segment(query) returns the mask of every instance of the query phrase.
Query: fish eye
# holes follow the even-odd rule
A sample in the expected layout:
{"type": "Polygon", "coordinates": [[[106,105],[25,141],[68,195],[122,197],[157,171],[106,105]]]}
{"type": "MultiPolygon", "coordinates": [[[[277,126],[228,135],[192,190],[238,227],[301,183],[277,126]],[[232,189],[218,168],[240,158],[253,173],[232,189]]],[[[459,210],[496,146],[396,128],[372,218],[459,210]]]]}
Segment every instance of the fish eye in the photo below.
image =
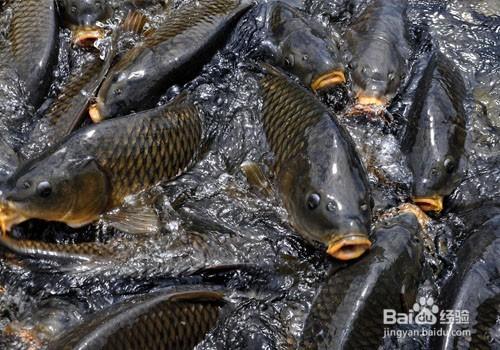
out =
{"type": "Polygon", "coordinates": [[[433,176],[437,176],[438,174],[439,173],[437,168],[435,167],[434,166],[431,170],[431,175],[433,176]]]}
{"type": "Polygon", "coordinates": [[[450,173],[454,171],[456,166],[454,159],[452,157],[448,157],[444,160],[444,164],[445,170],[449,173],[450,173]]]}
{"type": "Polygon", "coordinates": [[[117,96],[122,94],[122,89],[119,88],[114,91],[114,95],[116,95],[117,96]]]}
{"type": "Polygon", "coordinates": [[[292,55],[288,55],[290,56],[286,57],[284,61],[285,65],[285,66],[289,67],[293,67],[294,63],[294,57],[292,55]]]}
{"type": "Polygon", "coordinates": [[[313,193],[309,195],[307,199],[307,204],[308,208],[312,210],[318,207],[320,203],[321,199],[320,195],[317,193],[313,193]]]}
{"type": "Polygon", "coordinates": [[[38,195],[43,198],[47,198],[52,193],[52,189],[50,183],[47,181],[42,181],[37,185],[37,189],[36,190],[38,195]]]}
{"type": "Polygon", "coordinates": [[[332,201],[327,204],[327,210],[331,212],[335,212],[337,210],[337,206],[335,202],[332,201]]]}
{"type": "Polygon", "coordinates": [[[302,60],[304,61],[308,61],[309,60],[309,56],[307,55],[303,55],[302,60]]]}
{"type": "Polygon", "coordinates": [[[394,72],[390,72],[388,75],[389,80],[392,81],[395,79],[395,75],[394,72]]]}

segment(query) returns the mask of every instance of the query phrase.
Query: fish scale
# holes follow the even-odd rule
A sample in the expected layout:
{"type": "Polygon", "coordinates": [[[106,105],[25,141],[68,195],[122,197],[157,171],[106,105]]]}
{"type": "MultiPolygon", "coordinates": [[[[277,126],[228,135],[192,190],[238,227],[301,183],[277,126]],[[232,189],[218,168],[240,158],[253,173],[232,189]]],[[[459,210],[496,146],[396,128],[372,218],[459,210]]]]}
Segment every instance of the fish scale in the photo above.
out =
{"type": "Polygon", "coordinates": [[[220,310],[220,306],[207,303],[196,303],[174,302],[166,301],[150,312],[142,315],[135,320],[127,327],[120,330],[119,334],[115,334],[103,348],[104,349],[145,348],[152,349],[192,349],[215,324],[219,316],[220,310]]]}
{"type": "Polygon", "coordinates": [[[55,5],[53,0],[22,0],[15,3],[13,9],[13,16],[8,37],[11,43],[11,48],[18,72],[21,78],[25,83],[26,89],[30,96],[30,102],[34,107],[38,107],[47,91],[50,85],[50,81],[49,77],[56,62],[57,58],[57,23],[55,9],[55,5]]]}

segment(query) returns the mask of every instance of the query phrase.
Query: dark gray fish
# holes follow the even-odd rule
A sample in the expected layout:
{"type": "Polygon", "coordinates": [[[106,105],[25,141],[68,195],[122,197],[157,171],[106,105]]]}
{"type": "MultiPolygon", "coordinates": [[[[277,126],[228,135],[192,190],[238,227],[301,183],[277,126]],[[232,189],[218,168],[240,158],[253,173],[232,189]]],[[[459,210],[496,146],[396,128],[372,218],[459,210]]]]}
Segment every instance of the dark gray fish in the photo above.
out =
{"type": "Polygon", "coordinates": [[[349,28],[344,36],[349,48],[352,84],[357,104],[362,105],[371,105],[386,106],[394,97],[407,70],[408,59],[410,51],[408,41],[406,13],[407,0],[373,0],[349,28]]]}
{"type": "Polygon", "coordinates": [[[144,43],[128,52],[113,66],[98,93],[97,102],[90,110],[90,114],[93,120],[97,122],[104,119],[124,115],[133,110],[142,110],[153,107],[160,97],[172,85],[185,83],[195,76],[212,57],[216,50],[223,45],[237,19],[249,8],[249,4],[239,0],[201,0],[197,6],[190,7],[186,6],[174,12],[165,19],[165,23],[152,34],[146,38],[144,43]]]}
{"type": "Polygon", "coordinates": [[[500,258],[500,214],[489,220],[480,227],[470,236],[459,250],[457,255],[455,273],[444,286],[439,305],[441,310],[457,310],[468,313],[468,320],[460,322],[453,319],[449,325],[442,322],[437,326],[446,332],[446,336],[436,338],[433,348],[438,349],[492,349],[500,347],[500,334],[497,321],[500,316],[500,258]],[[466,335],[458,336],[453,336],[453,332],[470,330],[472,337],[466,335]]]}
{"type": "Polygon", "coordinates": [[[403,141],[403,149],[408,155],[409,166],[413,173],[413,181],[412,200],[425,211],[433,211],[440,212],[443,208],[443,198],[451,194],[463,176],[463,172],[460,168],[460,163],[463,155],[466,134],[465,127],[465,112],[463,104],[465,97],[465,86],[457,67],[440,52],[433,52],[428,60],[428,64],[418,85],[415,97],[408,118],[407,132],[403,141]]]}
{"type": "Polygon", "coordinates": [[[275,156],[274,170],[279,187],[280,194],[294,228],[307,239],[328,245],[328,253],[337,258],[344,260],[356,258],[368,250],[371,244],[368,238],[371,221],[371,205],[370,194],[365,171],[360,161],[349,136],[327,109],[312,94],[269,67],[268,71],[260,82],[263,104],[262,120],[267,140],[275,156]]]}
{"type": "Polygon", "coordinates": [[[344,267],[332,269],[319,289],[305,323],[300,349],[376,349],[381,345],[384,332],[383,315],[384,309],[392,309],[403,313],[407,307],[412,305],[416,295],[420,276],[423,246],[419,236],[420,227],[414,214],[405,213],[384,222],[373,231],[374,243],[370,252],[362,258],[344,267]]]}
{"type": "MultiPolygon", "coordinates": [[[[79,227],[97,220],[100,215],[108,212],[124,204],[125,197],[147,189],[162,181],[174,178],[189,167],[195,159],[202,141],[202,124],[199,110],[189,102],[158,108],[138,114],[110,120],[105,123],[84,128],[72,134],[61,143],[21,166],[7,182],[0,200],[0,223],[4,232],[9,231],[12,226],[31,218],[36,218],[49,221],[60,221],[74,227],[79,227]]],[[[139,225],[149,231],[156,229],[146,229],[153,224],[147,220],[150,217],[156,220],[153,209],[149,214],[145,206],[141,206],[115,213],[115,220],[119,216],[124,216],[122,221],[127,221],[127,216],[136,215],[128,223],[135,226],[139,225]]]]}
{"type": "Polygon", "coordinates": [[[8,36],[11,43],[11,49],[18,73],[20,77],[25,84],[26,91],[29,95],[29,102],[35,109],[39,107],[47,93],[51,83],[54,67],[57,62],[58,50],[58,25],[54,0],[24,0],[22,1],[16,1],[13,6],[13,15],[10,29],[8,36]]]}
{"type": "Polygon", "coordinates": [[[263,44],[266,50],[267,62],[280,67],[298,77],[303,84],[314,90],[319,90],[345,83],[344,67],[339,49],[339,44],[334,37],[328,35],[324,28],[297,10],[282,2],[279,1],[260,5],[262,14],[266,18],[264,40],[263,44]]]}
{"type": "Polygon", "coordinates": [[[201,341],[209,331],[215,327],[221,315],[223,307],[226,303],[221,292],[208,290],[190,291],[164,294],[160,293],[134,298],[90,317],[87,322],[77,326],[49,345],[49,349],[63,350],[68,349],[162,349],[191,350],[201,341]]]}

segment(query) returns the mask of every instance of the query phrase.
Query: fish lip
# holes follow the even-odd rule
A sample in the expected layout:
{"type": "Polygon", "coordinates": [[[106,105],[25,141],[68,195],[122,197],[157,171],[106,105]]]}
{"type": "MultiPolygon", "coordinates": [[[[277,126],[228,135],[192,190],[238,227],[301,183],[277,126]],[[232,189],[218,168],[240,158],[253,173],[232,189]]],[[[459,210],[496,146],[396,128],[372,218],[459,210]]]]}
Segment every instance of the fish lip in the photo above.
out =
{"type": "Polygon", "coordinates": [[[382,107],[386,106],[388,102],[386,98],[385,97],[381,97],[371,96],[367,94],[363,91],[361,91],[356,94],[356,100],[358,105],[365,106],[375,106],[382,107]]]}
{"type": "Polygon", "coordinates": [[[77,27],[73,33],[73,43],[78,46],[83,47],[89,47],[93,46],[94,42],[104,37],[104,32],[101,28],[95,27],[77,27]]]}
{"type": "Polygon", "coordinates": [[[444,208],[443,203],[443,196],[435,195],[433,196],[412,196],[412,201],[417,205],[425,212],[433,212],[440,213],[443,209],[444,208]]]}
{"type": "Polygon", "coordinates": [[[355,259],[362,255],[371,248],[372,243],[369,239],[367,235],[360,233],[356,233],[347,235],[339,236],[335,236],[328,242],[328,246],[327,253],[333,257],[339,260],[345,261],[355,259]]]}
{"type": "Polygon", "coordinates": [[[103,121],[104,118],[102,112],[102,102],[98,97],[95,102],[89,105],[88,112],[91,119],[94,123],[98,123],[102,121],[103,121]]]}
{"type": "Polygon", "coordinates": [[[313,80],[311,84],[311,90],[315,91],[346,83],[345,73],[344,73],[343,69],[336,69],[320,75],[320,76],[313,80]]]}
{"type": "Polygon", "coordinates": [[[11,230],[13,226],[28,220],[28,218],[21,214],[15,207],[12,203],[8,202],[0,202],[0,227],[2,235],[4,235],[11,230]]]}

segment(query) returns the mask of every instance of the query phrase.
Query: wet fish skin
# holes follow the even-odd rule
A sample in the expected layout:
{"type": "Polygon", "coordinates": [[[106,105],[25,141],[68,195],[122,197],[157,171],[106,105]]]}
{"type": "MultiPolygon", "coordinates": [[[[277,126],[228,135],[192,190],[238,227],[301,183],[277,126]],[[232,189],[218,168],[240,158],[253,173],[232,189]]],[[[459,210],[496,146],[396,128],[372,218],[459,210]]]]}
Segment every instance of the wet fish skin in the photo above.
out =
{"type": "Polygon", "coordinates": [[[412,195],[416,203],[424,207],[429,206],[432,211],[432,198],[440,199],[451,194],[463,176],[460,164],[463,155],[466,135],[465,126],[465,112],[463,102],[465,98],[466,91],[464,82],[456,66],[439,51],[435,51],[429,56],[428,64],[418,85],[415,98],[408,117],[409,123],[403,144],[403,148],[408,156],[408,163],[413,173],[414,179],[412,195]]]}
{"type": "Polygon", "coordinates": [[[29,156],[31,158],[48,148],[58,143],[78,127],[86,113],[88,105],[103,78],[101,76],[105,63],[97,58],[84,65],[80,74],[75,75],[70,78],[47,112],[35,126],[29,137],[28,141],[23,149],[22,153],[29,156]]]}
{"type": "Polygon", "coordinates": [[[98,21],[104,20],[110,16],[112,10],[107,0],[61,0],[61,6],[63,10],[65,20],[71,24],[77,26],[93,26],[98,21]]]}
{"type": "Polygon", "coordinates": [[[65,141],[25,164],[7,181],[7,187],[1,198],[0,215],[4,230],[8,230],[13,225],[31,218],[64,222],[73,227],[81,226],[96,220],[99,215],[119,206],[127,196],[148,188],[161,181],[171,179],[187,168],[194,161],[202,136],[202,127],[198,109],[187,101],[186,104],[159,108],[126,117],[114,119],[105,123],[81,129],[68,137],[65,141]]]}
{"type": "Polygon", "coordinates": [[[222,311],[225,302],[221,293],[208,290],[161,294],[156,292],[153,296],[137,297],[91,317],[90,321],[74,328],[65,335],[49,345],[49,349],[126,349],[130,348],[139,349],[193,349],[217,323],[222,311]]]}
{"type": "Polygon", "coordinates": [[[349,48],[352,84],[358,103],[363,104],[375,104],[386,105],[395,95],[406,72],[406,67],[410,51],[407,36],[406,12],[407,2],[399,0],[373,0],[345,33],[345,39],[349,48]]]}
{"type": "Polygon", "coordinates": [[[98,119],[104,119],[123,115],[137,108],[151,108],[165,91],[172,85],[185,83],[195,76],[212,57],[215,52],[224,42],[234,23],[248,8],[250,4],[237,0],[202,0],[197,7],[184,7],[172,13],[154,34],[146,38],[142,45],[133,49],[123,56],[110,71],[98,94],[95,114],[99,115],[98,119]]]}
{"type": "Polygon", "coordinates": [[[47,93],[51,83],[53,70],[57,62],[58,50],[58,26],[54,0],[26,0],[15,2],[13,6],[13,16],[8,36],[11,43],[11,49],[19,76],[24,81],[30,104],[36,108],[38,108],[47,93]]]}
{"type": "Polygon", "coordinates": [[[498,283],[500,276],[500,262],[498,258],[500,251],[500,215],[497,215],[486,222],[473,233],[465,242],[457,253],[455,273],[443,287],[439,302],[440,310],[467,310],[469,314],[469,322],[465,324],[441,324],[436,326],[446,332],[447,336],[434,338],[433,348],[440,349],[491,349],[500,344],[500,340],[497,329],[495,337],[495,326],[500,310],[500,287],[498,283]],[[470,330],[473,337],[463,336],[452,337],[452,333],[465,329],[470,330]]]}
{"type": "Polygon", "coordinates": [[[405,213],[388,220],[374,230],[375,241],[370,252],[366,256],[343,267],[333,267],[317,293],[305,322],[303,333],[299,349],[376,349],[381,344],[384,332],[383,315],[383,309],[393,309],[400,313],[406,311],[401,298],[403,295],[410,306],[415,298],[419,280],[423,247],[421,241],[417,238],[420,228],[416,218],[413,214],[405,213]]]}
{"type": "Polygon", "coordinates": [[[267,32],[266,45],[271,58],[267,61],[271,64],[276,65],[298,77],[304,85],[316,89],[315,82],[319,82],[321,77],[337,72],[336,80],[318,88],[323,88],[345,83],[344,68],[338,44],[333,38],[329,37],[322,27],[313,25],[313,23],[295,9],[282,2],[275,2],[270,4],[263,5],[267,12],[267,32]]]}
{"type": "Polygon", "coordinates": [[[12,252],[20,256],[27,256],[39,259],[55,259],[67,261],[75,261],[84,262],[113,256],[113,251],[104,244],[96,243],[64,244],[59,244],[47,243],[42,241],[22,240],[15,240],[6,235],[0,237],[0,245],[6,248],[12,252]]]}
{"type": "Polygon", "coordinates": [[[282,75],[269,69],[260,83],[263,100],[262,120],[267,140],[275,156],[274,170],[282,200],[292,223],[296,230],[309,240],[321,242],[330,246],[333,241],[355,235],[367,237],[371,221],[370,192],[365,171],[359,159],[349,136],[342,127],[338,125],[335,118],[311,93],[292,82],[282,75]]]}

